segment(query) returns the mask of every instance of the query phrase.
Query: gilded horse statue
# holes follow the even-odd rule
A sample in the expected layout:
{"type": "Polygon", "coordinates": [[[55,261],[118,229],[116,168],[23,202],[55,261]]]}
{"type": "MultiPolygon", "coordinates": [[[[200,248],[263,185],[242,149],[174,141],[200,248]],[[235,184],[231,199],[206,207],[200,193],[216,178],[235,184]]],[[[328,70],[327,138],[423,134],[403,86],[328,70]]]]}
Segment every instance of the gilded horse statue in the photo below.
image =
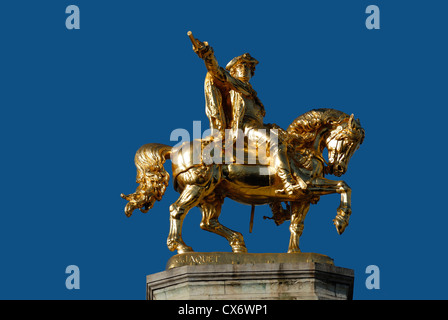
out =
{"type": "MultiPolygon", "coordinates": [[[[339,234],[343,233],[348,224],[351,213],[351,189],[344,181],[326,179],[325,175],[332,174],[339,177],[346,172],[351,157],[363,141],[365,133],[358,119],[343,112],[333,109],[314,109],[296,118],[286,130],[275,127],[287,147],[287,153],[293,177],[306,183],[306,188],[295,193],[279,192],[284,186],[272,164],[220,163],[198,163],[194,161],[191,152],[194,143],[186,142],[179,148],[157,143],[150,143],[142,146],[135,155],[135,162],[137,169],[137,177],[136,181],[139,185],[134,193],[121,196],[128,201],[124,211],[129,218],[136,208],[145,213],[152,208],[156,200],[161,200],[167,188],[170,176],[164,167],[165,160],[171,159],[175,191],[181,193],[179,197],[170,207],[170,227],[167,243],[168,249],[182,253],[194,251],[182,240],[182,223],[190,208],[198,206],[202,214],[201,228],[227,238],[233,252],[247,252],[243,235],[224,226],[219,221],[222,205],[226,197],[241,203],[253,206],[269,204],[273,212],[273,219],[277,225],[290,219],[290,237],[288,253],[300,252],[299,241],[310,205],[318,202],[320,196],[337,193],[341,194],[341,201],[333,221],[339,234]],[[322,154],[326,148],[328,152],[327,162],[322,154]],[[281,204],[286,202],[286,210],[281,204]]],[[[203,150],[206,143],[199,144],[203,150]]]]}

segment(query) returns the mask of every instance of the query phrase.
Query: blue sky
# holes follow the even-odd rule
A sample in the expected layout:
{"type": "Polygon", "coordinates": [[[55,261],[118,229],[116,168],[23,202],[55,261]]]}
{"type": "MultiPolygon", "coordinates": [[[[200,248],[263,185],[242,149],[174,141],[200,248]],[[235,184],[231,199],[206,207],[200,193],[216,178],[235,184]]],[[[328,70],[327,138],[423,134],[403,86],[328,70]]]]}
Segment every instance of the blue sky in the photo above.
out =
{"type": "MultiPolygon", "coordinates": [[[[125,217],[120,193],[132,193],[136,188],[133,158],[136,150],[145,143],[156,142],[174,145],[169,136],[176,127],[192,131],[194,121],[201,121],[205,130],[209,124],[204,111],[203,82],[206,71],[203,64],[192,51],[186,32],[191,29],[197,38],[210,42],[222,67],[235,56],[248,52],[260,61],[252,83],[266,108],[265,122],[273,122],[285,128],[298,116],[312,108],[331,107],[357,116],[366,131],[365,142],[354,156],[344,179],[352,188],[352,216],[346,232],[339,237],[332,223],[339,202],[338,195],[325,196],[308,214],[301,242],[301,251],[328,254],[337,265],[355,270],[354,299],[446,299],[447,280],[438,273],[447,262],[446,253],[448,216],[445,206],[444,136],[447,116],[447,83],[446,4],[441,1],[248,1],[210,2],[88,1],[19,1],[3,3],[0,14],[1,52],[0,132],[2,137],[0,240],[2,248],[0,271],[0,299],[145,299],[145,275],[163,270],[172,253],[165,247],[169,227],[168,208],[178,197],[171,184],[163,199],[147,214],[136,213],[130,218],[125,217]],[[365,8],[372,3],[381,9],[381,30],[367,30],[365,8]],[[81,29],[67,31],[65,7],[78,4],[81,14],[81,29]],[[80,290],[66,290],[65,267],[76,264],[80,270],[80,290]],[[365,288],[366,268],[369,264],[380,267],[380,290],[369,290],[365,288]]],[[[243,233],[249,252],[286,252],[289,239],[288,225],[277,226],[261,217],[271,214],[267,206],[257,207],[253,234],[248,234],[250,208],[227,199],[224,205],[221,223],[243,233]]],[[[227,240],[199,229],[200,213],[197,208],[190,210],[184,224],[183,239],[197,251],[230,251],[227,240]]]]}

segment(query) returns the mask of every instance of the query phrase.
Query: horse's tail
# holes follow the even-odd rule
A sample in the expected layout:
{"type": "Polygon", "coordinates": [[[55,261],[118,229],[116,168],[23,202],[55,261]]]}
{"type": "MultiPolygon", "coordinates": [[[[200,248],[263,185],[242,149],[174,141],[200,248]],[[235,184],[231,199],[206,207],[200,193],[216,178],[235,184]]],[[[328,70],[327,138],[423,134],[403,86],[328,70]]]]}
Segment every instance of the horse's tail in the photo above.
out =
{"type": "Polygon", "coordinates": [[[170,155],[172,147],[163,144],[155,143],[150,143],[140,147],[135,156],[135,164],[137,168],[137,174],[136,181],[139,185],[134,193],[127,195],[121,194],[121,197],[129,201],[126,206],[125,209],[126,216],[130,217],[135,209],[140,209],[141,212],[145,213],[153,207],[155,200],[160,201],[165,192],[169,182],[169,174],[165,169],[163,165],[170,155]]]}

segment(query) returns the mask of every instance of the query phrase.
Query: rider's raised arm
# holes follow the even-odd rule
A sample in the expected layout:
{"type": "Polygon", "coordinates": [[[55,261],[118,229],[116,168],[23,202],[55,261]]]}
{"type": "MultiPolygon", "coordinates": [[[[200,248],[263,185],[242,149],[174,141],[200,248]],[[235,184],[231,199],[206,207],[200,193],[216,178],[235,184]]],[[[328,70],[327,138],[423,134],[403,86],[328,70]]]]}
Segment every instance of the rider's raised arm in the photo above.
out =
{"type": "Polygon", "coordinates": [[[252,96],[256,95],[254,91],[251,86],[247,84],[242,81],[231,76],[229,72],[223,68],[219,66],[218,62],[214,54],[213,47],[209,46],[207,42],[201,42],[195,38],[197,46],[193,46],[194,51],[200,58],[204,60],[205,65],[209,73],[215,78],[223,82],[228,84],[232,89],[237,91],[247,96],[252,96]]]}
{"type": "Polygon", "coordinates": [[[227,82],[226,72],[227,74],[226,70],[219,66],[218,62],[214,54],[213,49],[212,47],[208,46],[208,50],[203,58],[206,67],[209,73],[214,77],[223,82],[227,82]]]}
{"type": "Polygon", "coordinates": [[[241,93],[246,96],[254,96],[256,95],[254,91],[251,86],[244,82],[232,76],[228,71],[221,67],[219,65],[215,57],[212,48],[211,50],[211,54],[203,58],[207,69],[213,76],[221,81],[226,83],[232,89],[241,93]]]}
{"type": "Polygon", "coordinates": [[[225,82],[226,80],[225,71],[219,65],[215,56],[214,55],[214,51],[212,47],[208,45],[208,42],[202,42],[194,38],[191,32],[187,32],[190,39],[193,44],[193,50],[200,58],[204,60],[205,65],[210,74],[221,81],[225,82]]]}

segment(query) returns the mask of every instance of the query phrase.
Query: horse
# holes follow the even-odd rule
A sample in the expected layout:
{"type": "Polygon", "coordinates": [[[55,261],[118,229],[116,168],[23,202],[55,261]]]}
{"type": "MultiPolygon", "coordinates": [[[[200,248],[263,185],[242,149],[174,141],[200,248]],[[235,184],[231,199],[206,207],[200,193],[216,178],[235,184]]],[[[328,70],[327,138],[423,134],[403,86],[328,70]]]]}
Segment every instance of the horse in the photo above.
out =
{"type": "Polygon", "coordinates": [[[304,228],[304,221],[311,204],[317,203],[322,195],[338,193],[342,196],[334,222],[338,234],[342,234],[348,225],[351,212],[351,188],[343,181],[326,179],[324,174],[332,174],[339,177],[346,172],[350,159],[363,141],[365,134],[359,120],[343,112],[334,109],[322,108],[308,111],[294,120],[286,131],[276,126],[282,139],[287,142],[287,152],[293,176],[305,182],[308,188],[292,195],[282,191],[282,184],[271,164],[208,163],[194,164],[190,152],[178,153],[172,146],[156,143],[150,143],[142,146],[135,155],[135,164],[137,168],[137,176],[136,181],[139,185],[134,194],[120,195],[129,202],[125,205],[125,213],[129,218],[136,208],[145,213],[152,208],[156,200],[160,201],[166,190],[170,176],[164,167],[165,160],[171,159],[175,191],[181,193],[179,197],[170,207],[170,227],[167,243],[169,250],[184,253],[194,251],[182,240],[182,223],[190,208],[198,206],[202,214],[200,228],[217,234],[227,239],[234,253],[248,252],[242,234],[232,230],[221,224],[218,219],[221,213],[221,207],[226,197],[241,203],[254,206],[270,204],[273,214],[272,219],[278,224],[290,219],[290,237],[288,253],[300,252],[299,240],[304,228]],[[328,149],[328,162],[323,156],[324,148],[328,149]],[[281,204],[286,203],[286,210],[281,204]]]}

